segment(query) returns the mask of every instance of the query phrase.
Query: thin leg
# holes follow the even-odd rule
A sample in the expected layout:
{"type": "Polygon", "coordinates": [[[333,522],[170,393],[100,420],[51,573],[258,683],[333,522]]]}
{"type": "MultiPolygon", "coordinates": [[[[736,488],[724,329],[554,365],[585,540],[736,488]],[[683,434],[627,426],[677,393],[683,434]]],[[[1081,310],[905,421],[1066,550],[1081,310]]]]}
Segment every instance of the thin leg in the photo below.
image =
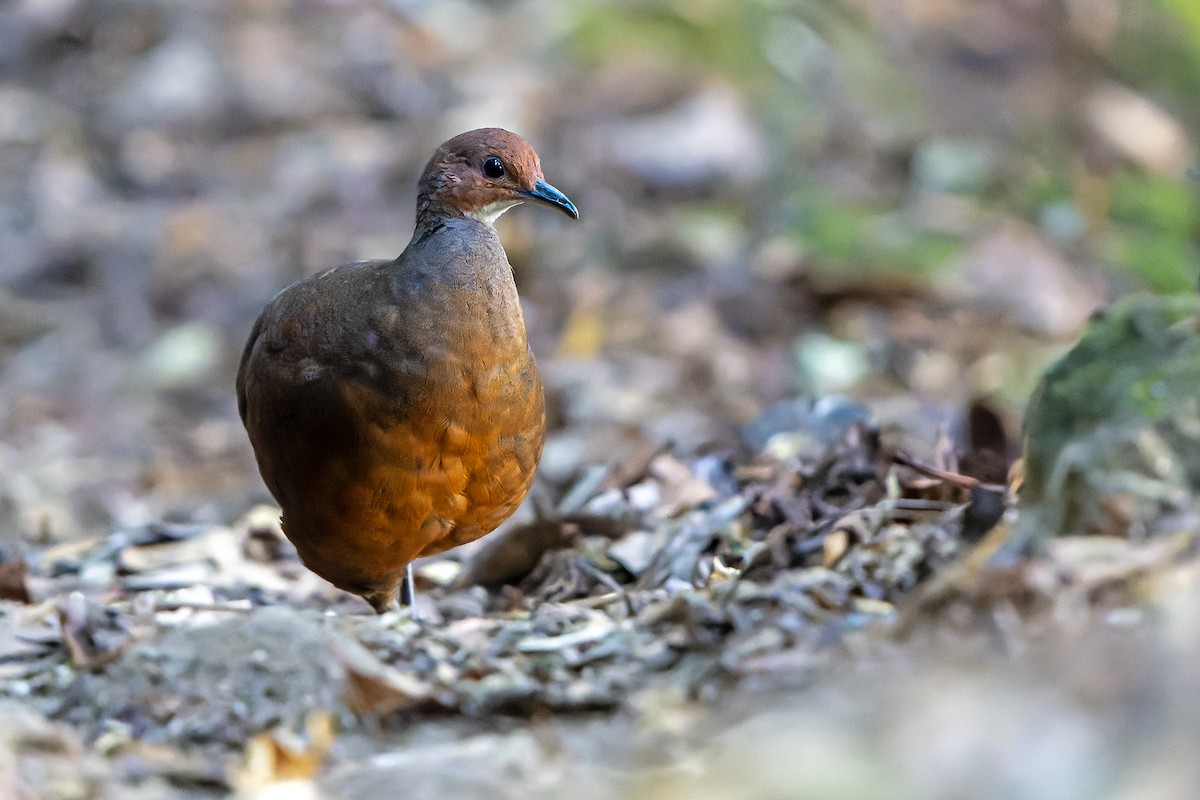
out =
{"type": "Polygon", "coordinates": [[[405,579],[401,587],[401,593],[402,602],[406,604],[410,609],[410,616],[411,620],[419,624],[425,622],[417,609],[414,573],[411,563],[406,567],[405,579]]]}
{"type": "Polygon", "coordinates": [[[400,594],[400,601],[402,605],[406,605],[415,610],[416,597],[414,573],[411,563],[406,566],[405,579],[401,585],[400,594]]]}

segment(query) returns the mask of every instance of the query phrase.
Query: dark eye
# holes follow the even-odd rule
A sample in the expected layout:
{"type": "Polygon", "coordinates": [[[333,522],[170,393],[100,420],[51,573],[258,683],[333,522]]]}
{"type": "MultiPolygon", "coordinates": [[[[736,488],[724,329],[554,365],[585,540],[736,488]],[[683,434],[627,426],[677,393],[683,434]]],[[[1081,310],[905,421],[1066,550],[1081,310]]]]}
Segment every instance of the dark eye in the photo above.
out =
{"type": "Polygon", "coordinates": [[[503,177],[505,173],[505,168],[503,163],[500,158],[494,157],[489,157],[483,161],[483,172],[486,177],[493,179],[497,179],[503,177]]]}

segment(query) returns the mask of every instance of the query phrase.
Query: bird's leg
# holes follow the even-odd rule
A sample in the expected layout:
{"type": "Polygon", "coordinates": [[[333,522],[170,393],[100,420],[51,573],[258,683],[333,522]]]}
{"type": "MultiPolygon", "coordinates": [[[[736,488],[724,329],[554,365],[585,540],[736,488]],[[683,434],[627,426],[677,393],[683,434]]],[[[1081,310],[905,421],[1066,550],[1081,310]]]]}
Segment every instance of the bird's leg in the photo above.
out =
{"type": "Polygon", "coordinates": [[[405,577],[400,588],[400,604],[409,606],[413,613],[414,618],[416,615],[416,598],[414,572],[411,562],[406,566],[405,577]]]}

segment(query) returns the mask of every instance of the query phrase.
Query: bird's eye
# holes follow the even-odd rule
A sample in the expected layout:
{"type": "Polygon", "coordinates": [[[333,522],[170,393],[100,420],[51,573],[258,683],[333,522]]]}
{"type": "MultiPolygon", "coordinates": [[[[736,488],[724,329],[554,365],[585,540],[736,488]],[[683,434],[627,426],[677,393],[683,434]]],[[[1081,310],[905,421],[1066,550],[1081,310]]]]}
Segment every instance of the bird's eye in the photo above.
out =
{"type": "Polygon", "coordinates": [[[489,178],[496,179],[503,177],[505,173],[505,168],[503,163],[499,157],[489,157],[483,161],[483,174],[489,178]]]}

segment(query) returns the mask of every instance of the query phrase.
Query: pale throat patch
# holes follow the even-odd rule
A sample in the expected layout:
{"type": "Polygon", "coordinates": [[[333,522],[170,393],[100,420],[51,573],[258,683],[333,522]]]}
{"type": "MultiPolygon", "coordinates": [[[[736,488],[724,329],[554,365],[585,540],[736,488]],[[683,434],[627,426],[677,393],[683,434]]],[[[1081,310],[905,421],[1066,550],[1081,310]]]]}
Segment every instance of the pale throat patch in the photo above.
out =
{"type": "Polygon", "coordinates": [[[498,218],[506,211],[516,205],[520,204],[521,200],[503,200],[488,205],[468,213],[468,215],[482,222],[493,225],[498,218]]]}

